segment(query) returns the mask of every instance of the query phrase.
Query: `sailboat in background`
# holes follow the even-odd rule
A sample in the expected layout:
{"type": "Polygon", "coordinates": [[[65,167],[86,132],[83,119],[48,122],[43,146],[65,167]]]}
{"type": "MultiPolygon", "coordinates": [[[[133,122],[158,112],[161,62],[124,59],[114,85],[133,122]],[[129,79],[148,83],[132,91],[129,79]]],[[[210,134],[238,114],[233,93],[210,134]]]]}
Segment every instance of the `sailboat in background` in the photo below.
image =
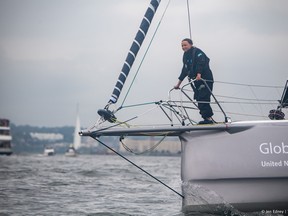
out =
{"type": "Polygon", "coordinates": [[[77,152],[76,150],[80,148],[81,144],[81,137],[78,132],[81,130],[80,125],[79,109],[77,106],[77,111],[76,122],[74,132],[74,137],[73,144],[70,144],[70,145],[66,152],[65,151],[65,156],[72,157],[73,157],[77,156],[77,152]]]}

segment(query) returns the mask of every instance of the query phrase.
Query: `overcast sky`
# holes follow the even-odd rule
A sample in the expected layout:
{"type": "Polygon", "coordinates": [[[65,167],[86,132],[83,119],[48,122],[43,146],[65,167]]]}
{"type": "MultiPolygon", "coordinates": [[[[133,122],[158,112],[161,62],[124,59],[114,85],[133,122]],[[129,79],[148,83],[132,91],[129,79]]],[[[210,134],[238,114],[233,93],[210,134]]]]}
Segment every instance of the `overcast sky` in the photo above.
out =
{"type": "MultiPolygon", "coordinates": [[[[17,125],[27,124],[37,126],[57,126],[74,125],[76,117],[76,108],[79,103],[82,126],[87,127],[94,123],[98,117],[97,110],[104,107],[109,99],[128,51],[149,3],[150,0],[0,0],[0,117],[8,118],[17,125]]],[[[195,45],[200,48],[209,56],[215,80],[220,81],[279,86],[284,85],[288,77],[288,41],[288,0],[190,0],[192,36],[195,45]]],[[[181,38],[189,37],[186,0],[172,0],[156,35],[133,87],[127,103],[167,99],[167,92],[176,84],[182,65],[182,51],[180,45],[181,38]]],[[[147,45],[163,13],[168,1],[162,0],[148,36],[143,46],[147,45]]],[[[141,58],[132,67],[130,81],[137,68],[141,58]]],[[[140,50],[139,56],[143,55],[144,50],[140,50]]],[[[219,87],[220,92],[226,90],[219,87]]]]}

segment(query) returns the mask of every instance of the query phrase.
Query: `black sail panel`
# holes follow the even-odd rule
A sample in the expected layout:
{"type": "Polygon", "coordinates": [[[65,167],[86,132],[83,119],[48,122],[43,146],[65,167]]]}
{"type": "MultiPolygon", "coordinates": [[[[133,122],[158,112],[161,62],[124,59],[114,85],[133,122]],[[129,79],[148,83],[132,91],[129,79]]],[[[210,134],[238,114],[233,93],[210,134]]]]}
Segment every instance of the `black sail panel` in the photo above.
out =
{"type": "Polygon", "coordinates": [[[282,108],[287,108],[288,106],[288,81],[287,79],[286,83],[283,93],[280,103],[282,108]]]}
{"type": "Polygon", "coordinates": [[[116,103],[119,97],[127,77],[133,64],[139,50],[144,40],[150,26],[152,20],[161,0],[151,0],[150,4],[145,14],[138,31],[132,44],[125,61],[123,65],[122,69],[115,86],[112,94],[110,98],[109,103],[116,103]]]}

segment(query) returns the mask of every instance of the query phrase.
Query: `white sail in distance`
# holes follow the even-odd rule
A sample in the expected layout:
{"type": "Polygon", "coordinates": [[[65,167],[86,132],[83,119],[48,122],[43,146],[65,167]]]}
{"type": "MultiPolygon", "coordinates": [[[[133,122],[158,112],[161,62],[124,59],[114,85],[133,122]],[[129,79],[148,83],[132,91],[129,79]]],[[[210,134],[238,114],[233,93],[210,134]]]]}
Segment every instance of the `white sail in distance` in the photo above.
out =
{"type": "Polygon", "coordinates": [[[79,110],[77,108],[76,125],[75,123],[74,138],[73,145],[76,150],[80,148],[81,144],[81,136],[79,134],[80,129],[81,131],[80,124],[79,110]]]}

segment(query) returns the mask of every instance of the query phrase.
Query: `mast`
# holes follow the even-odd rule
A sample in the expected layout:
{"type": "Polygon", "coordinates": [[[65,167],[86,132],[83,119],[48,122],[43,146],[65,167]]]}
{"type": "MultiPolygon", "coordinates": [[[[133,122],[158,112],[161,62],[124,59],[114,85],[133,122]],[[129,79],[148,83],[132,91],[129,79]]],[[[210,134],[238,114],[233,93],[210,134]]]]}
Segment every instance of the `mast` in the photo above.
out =
{"type": "Polygon", "coordinates": [[[161,0],[151,0],[149,7],[147,9],[138,31],[132,44],[125,61],[123,65],[122,69],[115,86],[112,94],[108,103],[108,105],[112,103],[116,103],[119,97],[127,77],[133,64],[139,50],[145,38],[149,28],[152,20],[160,3],[161,0]]]}

